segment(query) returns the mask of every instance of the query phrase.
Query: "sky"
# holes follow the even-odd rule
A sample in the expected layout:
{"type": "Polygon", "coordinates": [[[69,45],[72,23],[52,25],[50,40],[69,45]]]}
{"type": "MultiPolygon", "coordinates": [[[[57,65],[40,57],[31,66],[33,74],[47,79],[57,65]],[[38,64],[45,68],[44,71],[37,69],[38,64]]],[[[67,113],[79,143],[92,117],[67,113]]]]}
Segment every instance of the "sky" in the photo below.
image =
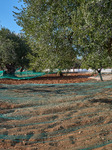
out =
{"type": "Polygon", "coordinates": [[[22,2],[18,3],[18,0],[0,0],[0,28],[3,27],[7,28],[11,31],[16,33],[20,33],[22,28],[16,24],[16,21],[14,21],[13,12],[11,11],[15,11],[17,12],[17,10],[15,10],[13,6],[15,6],[19,8],[21,8],[22,3],[23,4],[22,2]]]}

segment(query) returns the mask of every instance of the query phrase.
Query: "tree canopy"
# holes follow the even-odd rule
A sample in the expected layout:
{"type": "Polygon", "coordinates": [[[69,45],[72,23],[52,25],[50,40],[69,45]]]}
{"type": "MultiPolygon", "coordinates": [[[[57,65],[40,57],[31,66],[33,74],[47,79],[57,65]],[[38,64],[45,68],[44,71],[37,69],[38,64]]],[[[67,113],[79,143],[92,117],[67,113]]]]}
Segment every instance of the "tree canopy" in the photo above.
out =
{"type": "Polygon", "coordinates": [[[74,12],[74,16],[72,26],[73,31],[74,35],[74,44],[79,50],[82,57],[83,57],[82,66],[86,68],[90,68],[95,69],[99,72],[100,72],[102,68],[111,67],[112,67],[112,4],[111,0],[91,0],[87,1],[83,1],[78,8],[77,11],[74,12]]]}
{"type": "Polygon", "coordinates": [[[17,35],[9,30],[10,29],[2,28],[0,31],[0,66],[2,70],[5,70],[5,73],[12,75],[14,75],[15,70],[19,67],[24,67],[28,65],[28,58],[26,57],[30,49],[26,43],[25,38],[21,35],[17,35]]]}
{"type": "Polygon", "coordinates": [[[64,0],[60,1],[60,0],[55,1],[49,0],[23,0],[25,5],[26,6],[19,10],[19,13],[16,12],[15,15],[18,25],[20,25],[25,33],[28,39],[28,41],[32,49],[32,53],[29,56],[31,62],[30,64],[32,68],[39,69],[44,69],[48,68],[51,69],[56,68],[63,69],[67,69],[71,68],[75,60],[77,53],[73,46],[73,31],[71,27],[72,27],[72,14],[73,12],[76,8],[79,2],[78,1],[70,0],[71,1],[64,0]]]}
{"type": "Polygon", "coordinates": [[[79,49],[81,51],[81,55],[83,55],[85,56],[92,52],[98,52],[99,54],[105,51],[109,57],[112,57],[112,5],[111,0],[106,0],[108,1],[102,0],[91,0],[89,1],[83,1],[79,7],[78,8],[76,12],[74,12],[73,24],[72,25],[74,33],[74,45],[76,45],[79,49]]]}
{"type": "Polygon", "coordinates": [[[76,1],[72,0],[23,0],[24,6],[20,9],[18,9],[19,12],[14,13],[16,18],[17,24],[21,26],[26,35],[32,51],[29,55],[30,63],[31,68],[38,69],[36,70],[42,69],[41,70],[49,68],[50,69],[56,68],[63,69],[68,69],[72,67],[75,61],[76,56],[78,55],[83,57],[83,63],[87,69],[89,65],[89,67],[97,69],[99,68],[111,66],[112,58],[112,4],[111,0],[79,0],[76,1]],[[90,66],[89,60],[93,61],[90,66]]]}

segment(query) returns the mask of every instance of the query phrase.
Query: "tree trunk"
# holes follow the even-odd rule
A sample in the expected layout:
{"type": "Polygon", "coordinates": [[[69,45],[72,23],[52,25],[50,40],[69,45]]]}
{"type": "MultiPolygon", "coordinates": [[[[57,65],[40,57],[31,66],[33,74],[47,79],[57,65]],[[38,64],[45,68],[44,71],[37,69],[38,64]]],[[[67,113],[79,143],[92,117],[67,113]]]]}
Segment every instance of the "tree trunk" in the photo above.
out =
{"type": "Polygon", "coordinates": [[[61,78],[63,75],[62,71],[58,71],[57,76],[58,74],[61,78]]]}
{"type": "Polygon", "coordinates": [[[60,77],[63,77],[63,73],[61,71],[59,74],[60,77]]]}
{"type": "Polygon", "coordinates": [[[5,76],[15,76],[15,72],[16,70],[14,64],[6,64],[6,69],[3,74],[5,76]]]}
{"type": "Polygon", "coordinates": [[[20,70],[21,74],[22,73],[24,69],[23,65],[20,70]]]}
{"type": "Polygon", "coordinates": [[[23,65],[20,70],[20,74],[21,76],[24,69],[23,65]]]}
{"type": "Polygon", "coordinates": [[[97,70],[101,80],[102,82],[103,80],[101,72],[101,69],[99,69],[97,70]]]}

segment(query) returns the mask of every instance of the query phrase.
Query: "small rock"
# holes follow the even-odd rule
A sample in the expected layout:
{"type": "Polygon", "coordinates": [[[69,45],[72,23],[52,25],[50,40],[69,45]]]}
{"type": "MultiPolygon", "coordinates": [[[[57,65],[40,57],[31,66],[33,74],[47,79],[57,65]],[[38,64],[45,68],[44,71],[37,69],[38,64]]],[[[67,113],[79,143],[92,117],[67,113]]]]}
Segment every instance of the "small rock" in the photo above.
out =
{"type": "Polygon", "coordinates": [[[80,134],[84,131],[79,131],[79,135],[80,134]]]}

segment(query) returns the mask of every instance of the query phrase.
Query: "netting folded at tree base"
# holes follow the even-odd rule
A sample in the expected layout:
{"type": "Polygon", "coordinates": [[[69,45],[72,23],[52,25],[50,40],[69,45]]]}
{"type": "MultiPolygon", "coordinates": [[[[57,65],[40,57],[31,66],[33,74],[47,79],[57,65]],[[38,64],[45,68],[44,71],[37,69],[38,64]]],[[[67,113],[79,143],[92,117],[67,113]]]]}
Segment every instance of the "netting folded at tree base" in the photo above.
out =
{"type": "Polygon", "coordinates": [[[39,72],[27,71],[21,72],[17,71],[15,72],[15,76],[10,75],[6,74],[8,75],[3,75],[3,71],[0,71],[0,79],[12,79],[21,80],[26,79],[30,79],[42,76],[48,73],[43,72],[39,72]]]}

